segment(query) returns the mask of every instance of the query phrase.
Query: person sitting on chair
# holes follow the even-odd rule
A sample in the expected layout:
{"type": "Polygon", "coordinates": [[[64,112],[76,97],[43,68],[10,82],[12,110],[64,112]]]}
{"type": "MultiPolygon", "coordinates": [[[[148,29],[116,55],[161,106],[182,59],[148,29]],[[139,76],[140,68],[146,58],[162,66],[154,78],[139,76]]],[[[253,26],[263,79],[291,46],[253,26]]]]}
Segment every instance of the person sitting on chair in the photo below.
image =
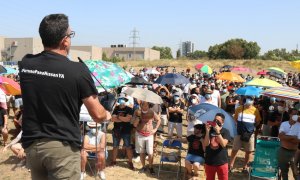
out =
{"type": "MultiPolygon", "coordinates": [[[[193,173],[193,179],[197,179],[198,175],[198,171],[200,170],[200,165],[202,164],[203,165],[205,160],[204,159],[205,146],[204,145],[204,138],[206,134],[206,125],[204,124],[195,124],[193,130],[194,128],[194,133],[185,138],[176,139],[184,143],[188,142],[188,150],[187,155],[185,159],[185,167],[187,175],[187,177],[189,180],[192,176],[193,173]],[[194,172],[191,171],[195,170],[194,171],[194,172]]],[[[170,139],[170,144],[172,144],[175,139],[170,139]]]]}
{"type": "Polygon", "coordinates": [[[97,173],[100,178],[100,179],[104,180],[105,178],[104,167],[105,169],[105,158],[106,144],[106,140],[105,133],[104,133],[100,130],[102,125],[98,124],[97,127],[95,122],[89,122],[87,123],[90,129],[90,131],[84,136],[83,145],[81,152],[81,180],[86,176],[85,172],[85,168],[87,161],[87,157],[90,156],[96,156],[97,162],[97,173]]]}

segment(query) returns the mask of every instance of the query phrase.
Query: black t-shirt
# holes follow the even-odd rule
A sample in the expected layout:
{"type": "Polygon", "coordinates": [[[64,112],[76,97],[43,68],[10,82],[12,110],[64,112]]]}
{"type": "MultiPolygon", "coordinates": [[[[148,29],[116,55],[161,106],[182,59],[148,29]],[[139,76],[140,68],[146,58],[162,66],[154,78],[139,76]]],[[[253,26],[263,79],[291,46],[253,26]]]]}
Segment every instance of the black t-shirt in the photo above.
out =
{"type": "MultiPolygon", "coordinates": [[[[183,114],[182,113],[172,112],[173,113],[169,112],[169,121],[175,123],[182,123],[182,118],[183,114]]],[[[180,109],[184,109],[184,103],[180,102],[179,104],[175,104],[175,103],[172,104],[168,107],[174,107],[172,108],[176,107],[180,107],[180,109]]]]}
{"type": "Polygon", "coordinates": [[[48,51],[44,51],[36,55],[26,55],[19,64],[20,82],[24,107],[23,116],[23,132],[21,141],[24,148],[26,148],[37,139],[46,138],[50,138],[56,140],[65,141],[78,147],[81,147],[81,138],[79,124],[79,114],[83,99],[92,95],[97,95],[98,93],[88,69],[84,64],[71,61],[66,57],[56,53],[48,51]]]}
{"type": "MultiPolygon", "coordinates": [[[[209,144],[206,148],[205,160],[205,164],[213,166],[219,166],[228,163],[228,153],[226,147],[224,148],[220,145],[217,146],[219,147],[212,148],[212,138],[217,138],[215,137],[210,137],[210,146],[209,144]]],[[[225,128],[222,128],[220,132],[223,138],[228,140],[229,142],[230,138],[230,134],[229,131],[225,128]]]]}
{"type": "Polygon", "coordinates": [[[7,115],[7,111],[5,109],[1,108],[0,109],[0,126],[4,126],[4,115],[7,115]]]}
{"type": "MultiPolygon", "coordinates": [[[[162,111],[161,114],[164,115],[168,114],[167,113],[167,109],[168,107],[163,103],[162,105],[161,103],[161,107],[162,111]]],[[[169,97],[168,99],[165,95],[163,98],[162,96],[163,101],[167,103],[168,105],[170,102],[169,97]]]]}
{"type": "Polygon", "coordinates": [[[188,154],[196,155],[199,156],[204,157],[204,153],[202,144],[201,139],[202,138],[195,135],[191,135],[187,137],[188,145],[188,154]]]}
{"type": "MultiPolygon", "coordinates": [[[[278,112],[278,110],[276,110],[273,112],[268,114],[268,120],[272,122],[280,121],[283,122],[288,121],[290,118],[289,114],[288,114],[285,110],[283,114],[278,112]]],[[[279,126],[272,126],[271,129],[271,136],[274,137],[278,137],[279,131],[279,126]]]]}
{"type": "MultiPolygon", "coordinates": [[[[130,122],[114,122],[114,126],[113,131],[116,132],[123,134],[130,134],[132,127],[132,126],[130,122]]],[[[120,116],[124,117],[128,115],[133,115],[133,109],[127,106],[123,107],[125,108],[121,108],[118,106],[114,109],[113,114],[114,115],[120,116]]]]}

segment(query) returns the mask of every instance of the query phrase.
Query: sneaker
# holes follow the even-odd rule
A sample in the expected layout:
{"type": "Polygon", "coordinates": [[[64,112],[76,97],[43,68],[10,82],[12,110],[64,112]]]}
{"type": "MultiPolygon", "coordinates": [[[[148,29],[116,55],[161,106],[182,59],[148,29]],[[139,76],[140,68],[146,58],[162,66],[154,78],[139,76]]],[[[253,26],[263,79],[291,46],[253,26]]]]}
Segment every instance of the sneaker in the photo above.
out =
{"type": "Polygon", "coordinates": [[[229,167],[229,173],[233,173],[233,167],[229,167]]]}
{"type": "Polygon", "coordinates": [[[145,160],[148,160],[148,154],[145,158],[145,160]]]}
{"type": "Polygon", "coordinates": [[[81,172],[80,179],[80,180],[84,180],[85,176],[86,178],[86,173],[85,172],[81,172]]]}
{"type": "Polygon", "coordinates": [[[116,161],[110,161],[112,162],[108,165],[111,167],[112,167],[116,165],[116,161]]]}
{"type": "Polygon", "coordinates": [[[105,180],[106,179],[104,171],[100,171],[99,170],[98,175],[101,180],[105,180]]]}
{"type": "Polygon", "coordinates": [[[26,163],[26,160],[24,159],[20,161],[17,165],[17,167],[25,167],[26,163]]]}
{"type": "Polygon", "coordinates": [[[139,163],[140,161],[140,156],[135,157],[137,158],[133,158],[133,160],[135,163],[139,163]]]}
{"type": "Polygon", "coordinates": [[[149,168],[150,173],[151,175],[155,175],[155,172],[153,168],[149,168]]]}
{"type": "Polygon", "coordinates": [[[244,167],[242,171],[242,173],[247,174],[248,174],[248,169],[244,167]]]}
{"type": "Polygon", "coordinates": [[[134,167],[132,162],[128,162],[128,166],[130,170],[134,170],[134,167]]]}
{"type": "Polygon", "coordinates": [[[142,167],[142,169],[140,169],[139,173],[145,173],[147,169],[146,167],[142,167]]]}

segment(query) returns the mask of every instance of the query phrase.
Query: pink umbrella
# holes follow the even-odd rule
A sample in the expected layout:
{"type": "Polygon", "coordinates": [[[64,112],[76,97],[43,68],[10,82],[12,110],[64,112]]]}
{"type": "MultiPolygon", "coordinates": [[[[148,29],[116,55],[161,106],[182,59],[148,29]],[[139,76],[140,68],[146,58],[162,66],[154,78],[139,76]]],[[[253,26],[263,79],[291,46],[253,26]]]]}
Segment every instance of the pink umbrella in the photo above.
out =
{"type": "Polygon", "coordinates": [[[199,63],[201,64],[197,64],[196,63],[195,68],[198,72],[204,65],[204,64],[199,63]]]}
{"type": "Polygon", "coordinates": [[[263,70],[261,71],[260,71],[256,74],[259,75],[266,75],[268,71],[263,70]]]}
{"type": "Polygon", "coordinates": [[[249,68],[240,66],[235,66],[237,67],[233,67],[231,70],[231,71],[243,73],[252,73],[255,71],[249,68]]]}

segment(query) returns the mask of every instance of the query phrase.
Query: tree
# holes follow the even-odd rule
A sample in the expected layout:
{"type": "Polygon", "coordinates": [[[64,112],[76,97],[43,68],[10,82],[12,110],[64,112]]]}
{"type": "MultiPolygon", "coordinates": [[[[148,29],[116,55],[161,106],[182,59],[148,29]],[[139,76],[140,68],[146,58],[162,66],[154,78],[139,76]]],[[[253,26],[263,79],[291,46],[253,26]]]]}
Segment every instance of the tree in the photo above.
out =
{"type": "Polygon", "coordinates": [[[246,40],[236,38],[238,39],[231,39],[227,41],[222,44],[217,44],[213,46],[210,46],[208,52],[208,57],[211,59],[218,59],[216,58],[224,59],[250,59],[255,58],[259,55],[260,48],[256,42],[247,42],[246,40]]]}
{"type": "Polygon", "coordinates": [[[200,59],[206,57],[207,57],[207,52],[199,50],[197,50],[192,53],[188,54],[187,58],[188,57],[191,59],[200,59]]]}
{"type": "Polygon", "coordinates": [[[179,48],[176,52],[176,59],[179,59],[181,55],[181,50],[179,48]]]}
{"type": "Polygon", "coordinates": [[[160,51],[160,59],[173,59],[171,48],[167,47],[163,47],[153,46],[152,49],[155,50],[160,51]]]}

